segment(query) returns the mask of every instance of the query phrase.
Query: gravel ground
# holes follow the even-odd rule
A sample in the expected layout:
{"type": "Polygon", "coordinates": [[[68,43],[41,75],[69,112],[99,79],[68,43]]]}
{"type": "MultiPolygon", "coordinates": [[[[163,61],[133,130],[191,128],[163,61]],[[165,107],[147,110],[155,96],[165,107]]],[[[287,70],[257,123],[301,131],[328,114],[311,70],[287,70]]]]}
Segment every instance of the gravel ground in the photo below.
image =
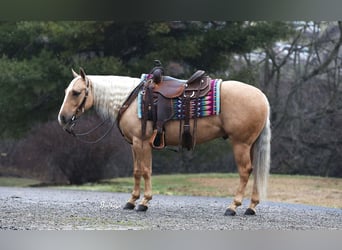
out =
{"type": "Polygon", "coordinates": [[[248,216],[242,215],[249,204],[247,199],[237,212],[237,216],[231,217],[223,216],[227,205],[231,203],[231,198],[154,195],[147,212],[140,212],[124,210],[122,208],[131,194],[117,193],[62,190],[51,188],[16,188],[0,187],[0,230],[41,230],[50,229],[54,230],[71,229],[153,230],[219,230],[228,229],[247,230],[268,229],[291,230],[322,229],[342,229],[342,209],[338,209],[282,203],[264,202],[258,206],[256,216],[248,216]]]}

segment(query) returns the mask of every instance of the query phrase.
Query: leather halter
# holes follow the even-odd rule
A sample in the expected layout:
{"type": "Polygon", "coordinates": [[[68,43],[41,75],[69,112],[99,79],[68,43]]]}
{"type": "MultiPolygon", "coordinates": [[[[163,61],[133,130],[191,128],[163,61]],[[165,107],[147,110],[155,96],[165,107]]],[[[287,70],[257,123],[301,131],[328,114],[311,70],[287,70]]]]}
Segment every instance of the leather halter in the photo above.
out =
{"type": "Polygon", "coordinates": [[[89,93],[89,80],[90,79],[86,78],[85,79],[86,84],[85,95],[82,101],[78,107],[73,115],[72,115],[70,123],[69,121],[70,129],[65,129],[65,131],[74,136],[76,136],[76,135],[73,130],[73,128],[76,124],[76,120],[78,119],[78,115],[81,111],[83,114],[85,107],[86,101],[88,97],[89,93]]]}

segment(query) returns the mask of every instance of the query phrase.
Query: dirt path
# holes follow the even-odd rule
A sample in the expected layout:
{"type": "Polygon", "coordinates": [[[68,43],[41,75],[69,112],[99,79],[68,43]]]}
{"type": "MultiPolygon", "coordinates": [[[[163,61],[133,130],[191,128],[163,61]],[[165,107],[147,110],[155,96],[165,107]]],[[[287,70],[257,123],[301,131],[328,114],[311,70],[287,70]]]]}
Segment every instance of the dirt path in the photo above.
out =
{"type": "Polygon", "coordinates": [[[159,230],[206,229],[210,230],[233,229],[247,230],[268,229],[300,230],[305,229],[342,229],[342,209],[336,209],[303,205],[296,205],[283,203],[265,202],[259,205],[256,216],[244,216],[243,214],[248,204],[247,199],[234,218],[223,216],[226,206],[230,203],[231,199],[207,197],[167,196],[155,195],[151,202],[149,210],[145,213],[123,210],[122,208],[130,194],[118,193],[61,190],[48,188],[16,188],[0,187],[0,229],[24,230],[39,229],[108,229],[129,230],[150,229],[159,230]]]}

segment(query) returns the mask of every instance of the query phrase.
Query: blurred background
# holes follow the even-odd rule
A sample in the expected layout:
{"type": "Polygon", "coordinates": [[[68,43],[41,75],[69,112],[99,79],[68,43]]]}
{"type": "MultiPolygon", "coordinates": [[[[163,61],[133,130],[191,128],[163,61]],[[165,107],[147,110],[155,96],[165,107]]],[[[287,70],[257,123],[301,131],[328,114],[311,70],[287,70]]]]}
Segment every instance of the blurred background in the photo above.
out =
{"type": "MultiPolygon", "coordinates": [[[[218,78],[242,81],[260,88],[268,97],[271,106],[272,140],[272,158],[271,173],[342,177],[342,83],[342,48],[342,23],[302,21],[290,22],[209,21],[137,22],[61,21],[51,22],[22,21],[18,22],[0,22],[0,176],[29,177],[48,183],[63,184],[79,184],[114,177],[131,176],[133,171],[130,146],[124,140],[116,128],[98,144],[90,145],[79,142],[63,131],[57,122],[57,115],[64,98],[64,90],[72,79],[71,68],[83,67],[88,74],[106,74],[139,77],[143,73],[148,73],[153,66],[154,59],[158,59],[163,63],[167,75],[187,79],[196,69],[203,69],[213,78],[218,78]]],[[[204,145],[197,145],[194,152],[154,151],[153,174],[212,172],[237,172],[229,143],[220,138],[204,145]]],[[[77,128],[81,131],[86,131],[101,121],[93,111],[80,119],[77,128]]],[[[95,139],[101,136],[108,128],[103,128],[89,138],[95,139]]]]}

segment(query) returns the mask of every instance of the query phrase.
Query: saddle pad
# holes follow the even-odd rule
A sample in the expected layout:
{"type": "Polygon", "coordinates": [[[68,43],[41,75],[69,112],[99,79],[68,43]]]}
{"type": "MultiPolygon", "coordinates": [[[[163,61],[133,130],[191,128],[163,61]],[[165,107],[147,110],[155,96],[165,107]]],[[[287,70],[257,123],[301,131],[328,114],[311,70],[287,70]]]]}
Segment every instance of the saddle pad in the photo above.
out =
{"type": "MultiPolygon", "coordinates": [[[[220,112],[220,88],[222,81],[221,79],[212,79],[210,85],[211,83],[211,89],[206,96],[204,96],[198,99],[197,110],[196,109],[196,99],[191,99],[191,118],[195,118],[196,114],[198,118],[207,116],[218,115],[220,112]]],[[[184,115],[182,112],[182,100],[183,99],[179,98],[172,99],[173,105],[173,111],[174,113],[172,119],[175,120],[180,120],[184,119],[184,115]]],[[[141,120],[143,111],[143,93],[139,91],[138,98],[138,116],[141,120]]],[[[142,78],[146,77],[145,73],[142,78]]]]}

